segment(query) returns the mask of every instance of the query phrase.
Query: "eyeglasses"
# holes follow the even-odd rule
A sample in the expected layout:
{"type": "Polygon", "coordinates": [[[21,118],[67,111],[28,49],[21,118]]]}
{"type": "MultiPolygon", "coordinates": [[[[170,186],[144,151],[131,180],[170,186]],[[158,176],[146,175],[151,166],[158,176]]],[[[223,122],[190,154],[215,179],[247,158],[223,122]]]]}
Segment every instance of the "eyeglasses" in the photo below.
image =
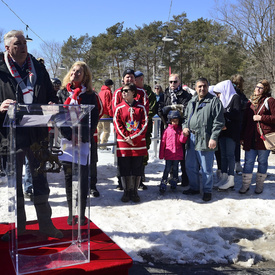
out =
{"type": "Polygon", "coordinates": [[[159,88],[154,88],[157,89],[159,90],[159,88]]]}
{"type": "Polygon", "coordinates": [[[123,92],[127,93],[132,90],[128,89],[122,89],[122,93],[123,92]]]}
{"type": "Polygon", "coordinates": [[[263,87],[256,86],[257,89],[262,90],[265,88],[263,87]]]}
{"type": "Polygon", "coordinates": [[[174,81],[169,81],[171,85],[173,82],[175,84],[179,81],[176,80],[174,81]]]}

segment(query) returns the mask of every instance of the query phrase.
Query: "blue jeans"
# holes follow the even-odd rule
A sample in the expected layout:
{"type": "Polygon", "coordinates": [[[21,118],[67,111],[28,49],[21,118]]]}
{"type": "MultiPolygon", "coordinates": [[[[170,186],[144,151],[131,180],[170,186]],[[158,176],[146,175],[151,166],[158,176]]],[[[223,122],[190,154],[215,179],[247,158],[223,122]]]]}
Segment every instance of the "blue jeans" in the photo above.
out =
{"type": "Polygon", "coordinates": [[[200,167],[202,172],[202,184],[204,193],[212,193],[213,181],[213,169],[214,155],[214,151],[195,151],[195,136],[191,132],[190,137],[190,145],[188,150],[187,148],[186,159],[186,170],[188,177],[189,181],[190,189],[198,191],[200,190],[200,184],[199,173],[200,167]]]}
{"type": "Polygon", "coordinates": [[[165,180],[169,179],[168,178],[169,173],[171,170],[171,166],[172,168],[173,178],[176,179],[178,179],[178,172],[179,162],[181,161],[177,160],[166,160],[165,168],[164,170],[162,179],[165,180]]]}
{"type": "Polygon", "coordinates": [[[219,140],[220,149],[221,157],[221,171],[222,173],[226,173],[229,175],[234,175],[235,161],[235,151],[236,143],[232,138],[226,137],[220,137],[219,140]]]}
{"type": "Polygon", "coordinates": [[[245,161],[244,166],[243,173],[249,174],[253,173],[254,164],[257,156],[258,168],[257,173],[266,174],[268,167],[268,159],[270,152],[270,150],[256,150],[252,149],[249,151],[245,151],[245,161]]]}
{"type": "Polygon", "coordinates": [[[27,158],[26,156],[25,158],[25,175],[23,181],[23,185],[24,189],[23,187],[24,192],[31,192],[33,188],[32,177],[30,168],[28,159],[27,158]]]}

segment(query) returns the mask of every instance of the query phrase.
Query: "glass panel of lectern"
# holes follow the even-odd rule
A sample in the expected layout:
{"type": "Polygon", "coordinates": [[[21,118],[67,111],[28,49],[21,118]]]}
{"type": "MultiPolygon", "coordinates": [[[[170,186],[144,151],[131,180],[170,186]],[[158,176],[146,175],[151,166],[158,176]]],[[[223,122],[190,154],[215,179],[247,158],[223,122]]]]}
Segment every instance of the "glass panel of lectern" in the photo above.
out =
{"type": "Polygon", "coordinates": [[[5,165],[5,170],[7,179],[8,203],[6,221],[10,226],[10,230],[6,235],[10,244],[10,254],[17,274],[24,274],[63,267],[86,263],[90,261],[90,228],[89,217],[90,213],[89,200],[89,172],[91,131],[90,126],[92,105],[23,105],[15,104],[10,106],[3,125],[7,131],[7,135],[4,139],[7,150],[5,165]],[[27,174],[26,157],[28,161],[32,177],[33,193],[27,198],[24,194],[24,187],[22,183],[25,174],[27,174]]]}

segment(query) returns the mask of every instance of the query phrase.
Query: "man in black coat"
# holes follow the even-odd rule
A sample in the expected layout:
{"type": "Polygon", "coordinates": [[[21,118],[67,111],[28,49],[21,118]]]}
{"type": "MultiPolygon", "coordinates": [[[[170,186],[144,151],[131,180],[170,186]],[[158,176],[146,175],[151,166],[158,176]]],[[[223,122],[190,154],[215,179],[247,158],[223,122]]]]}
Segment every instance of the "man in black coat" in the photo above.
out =
{"type": "MultiPolygon", "coordinates": [[[[182,118],[188,102],[192,97],[192,95],[186,91],[182,89],[182,85],[179,78],[178,74],[171,74],[169,77],[169,87],[165,90],[163,100],[159,100],[158,114],[162,121],[161,126],[161,137],[163,132],[167,127],[168,121],[168,117],[167,119],[168,113],[172,110],[176,110],[180,111],[182,118]]],[[[182,186],[188,186],[188,179],[185,168],[185,161],[184,158],[181,162],[182,178],[182,186]]],[[[182,124],[182,119],[178,124],[182,124]]],[[[185,148],[183,144],[184,152],[185,155],[185,148]]]]}
{"type": "MultiPolygon", "coordinates": [[[[0,128],[2,133],[6,135],[6,130],[3,126],[3,122],[7,111],[10,104],[15,102],[25,104],[50,104],[58,102],[49,75],[44,66],[28,53],[26,40],[22,31],[11,31],[4,35],[5,52],[0,54],[0,128]]],[[[17,211],[17,231],[19,235],[25,232],[26,220],[26,215],[24,205],[24,200],[22,186],[22,172],[25,156],[28,158],[33,180],[34,195],[33,199],[39,225],[40,232],[50,237],[58,238],[62,238],[63,234],[53,224],[51,218],[52,211],[48,201],[50,190],[45,173],[34,173],[35,169],[40,165],[30,148],[35,143],[39,143],[45,141],[48,136],[48,127],[22,127],[16,129],[16,165],[17,211]]],[[[2,239],[8,240],[9,234],[6,233],[2,239]]]]}

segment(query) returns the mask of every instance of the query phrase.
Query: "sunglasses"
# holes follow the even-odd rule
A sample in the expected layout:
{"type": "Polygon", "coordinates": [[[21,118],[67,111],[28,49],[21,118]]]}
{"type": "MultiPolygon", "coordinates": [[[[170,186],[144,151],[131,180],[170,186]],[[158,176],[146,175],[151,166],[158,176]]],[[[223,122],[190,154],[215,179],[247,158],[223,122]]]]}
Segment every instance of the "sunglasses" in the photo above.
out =
{"type": "Polygon", "coordinates": [[[128,89],[122,89],[122,93],[123,92],[127,93],[132,90],[128,89]]]}
{"type": "Polygon", "coordinates": [[[175,84],[179,81],[169,81],[171,85],[173,82],[175,84]]]}
{"type": "Polygon", "coordinates": [[[263,87],[256,86],[257,89],[262,90],[265,88],[263,87]]]}

